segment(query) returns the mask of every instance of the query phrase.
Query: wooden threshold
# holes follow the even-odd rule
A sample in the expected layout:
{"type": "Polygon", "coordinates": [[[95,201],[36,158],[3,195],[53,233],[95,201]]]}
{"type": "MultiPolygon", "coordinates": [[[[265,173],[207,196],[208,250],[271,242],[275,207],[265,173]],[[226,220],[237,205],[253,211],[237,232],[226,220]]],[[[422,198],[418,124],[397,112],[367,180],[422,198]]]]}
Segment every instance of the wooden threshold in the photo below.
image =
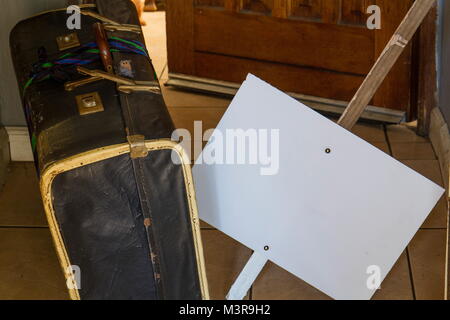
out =
{"type": "MultiPolygon", "coordinates": [[[[214,94],[229,97],[233,97],[239,89],[240,84],[231,82],[215,80],[176,73],[169,73],[169,80],[164,84],[185,90],[203,93],[214,94]]],[[[334,115],[342,115],[349,102],[312,96],[288,92],[290,96],[301,102],[320,113],[334,115]]],[[[368,106],[362,114],[361,119],[371,121],[393,124],[397,124],[405,121],[406,112],[373,106],[368,106]]]]}

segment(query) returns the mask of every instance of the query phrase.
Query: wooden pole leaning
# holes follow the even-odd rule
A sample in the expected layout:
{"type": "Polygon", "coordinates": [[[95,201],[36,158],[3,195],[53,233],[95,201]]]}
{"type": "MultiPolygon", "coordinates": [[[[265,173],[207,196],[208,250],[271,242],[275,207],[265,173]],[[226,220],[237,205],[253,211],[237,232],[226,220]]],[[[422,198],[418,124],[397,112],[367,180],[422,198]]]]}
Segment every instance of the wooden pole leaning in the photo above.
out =
{"type": "Polygon", "coordinates": [[[403,20],[389,42],[360,87],[337,123],[350,131],[356,123],[382,83],[398,59],[429,12],[435,4],[436,0],[416,0],[403,20]]]}

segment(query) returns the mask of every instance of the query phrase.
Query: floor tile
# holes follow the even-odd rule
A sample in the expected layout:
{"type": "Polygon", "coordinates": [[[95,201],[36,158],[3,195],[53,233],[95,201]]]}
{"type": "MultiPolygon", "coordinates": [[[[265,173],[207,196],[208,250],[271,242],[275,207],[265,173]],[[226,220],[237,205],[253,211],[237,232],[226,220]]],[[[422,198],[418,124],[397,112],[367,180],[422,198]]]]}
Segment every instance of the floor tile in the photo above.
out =
{"type": "Polygon", "coordinates": [[[369,142],[385,142],[386,138],[383,125],[358,123],[353,127],[352,132],[363,139],[369,142]]]}
{"type": "Polygon", "coordinates": [[[436,156],[431,143],[425,142],[420,143],[391,143],[391,147],[392,149],[393,155],[396,159],[403,160],[435,160],[436,156]]]}
{"type": "Polygon", "coordinates": [[[174,122],[176,128],[181,129],[187,129],[191,134],[191,138],[185,137],[183,138],[190,140],[203,140],[204,137],[194,136],[194,125],[195,121],[201,121],[201,128],[202,136],[208,129],[214,129],[217,125],[225,112],[226,108],[204,107],[200,107],[196,108],[192,107],[188,108],[173,108],[169,107],[169,112],[174,122]]]}
{"type": "Polygon", "coordinates": [[[408,262],[406,252],[404,252],[389,273],[383,282],[382,281],[381,288],[373,295],[373,300],[410,300],[414,299],[408,262]]]}
{"type": "Polygon", "coordinates": [[[159,12],[144,13],[144,20],[148,23],[143,28],[146,45],[148,50],[157,74],[159,76],[161,75],[167,62],[166,28],[165,12],[161,11],[157,11],[159,12]]]}
{"type": "MultiPolygon", "coordinates": [[[[253,299],[256,300],[286,300],[326,300],[330,299],[328,296],[301,280],[279,267],[272,263],[269,263],[258,278],[253,287],[253,299]]],[[[375,300],[409,300],[413,299],[413,295],[408,265],[405,252],[399,259],[391,271],[383,282],[380,290],[376,292],[373,298],[375,300]]]]}
{"type": "Polygon", "coordinates": [[[9,165],[6,182],[0,193],[0,226],[46,226],[47,223],[41,199],[37,177],[34,165],[33,163],[13,163],[9,165]]]}
{"type": "Polygon", "coordinates": [[[371,144],[389,155],[390,155],[390,151],[389,146],[387,142],[371,142],[371,144]]]}
{"type": "Polygon", "coordinates": [[[201,229],[215,229],[215,228],[204,221],[202,220],[200,220],[200,225],[201,229]]]}
{"type": "Polygon", "coordinates": [[[402,160],[401,162],[412,169],[419,173],[438,184],[442,186],[443,182],[440,167],[438,160],[402,160]]]}
{"type": "Polygon", "coordinates": [[[223,300],[226,296],[229,290],[239,274],[242,270],[249,259],[251,255],[252,251],[219,231],[215,230],[202,230],[202,237],[205,254],[206,268],[211,298],[212,299],[219,300],[223,300]]]}
{"type": "Polygon", "coordinates": [[[388,138],[391,143],[395,143],[418,142],[428,142],[428,139],[418,136],[415,131],[414,128],[408,127],[404,125],[388,125],[387,128],[387,132],[388,138]]]}
{"type": "Polygon", "coordinates": [[[295,276],[276,265],[270,262],[265,267],[253,285],[252,294],[252,299],[255,300],[330,300],[331,298],[326,295],[295,276]]]}
{"type": "Polygon", "coordinates": [[[448,206],[447,201],[445,196],[442,196],[441,198],[424,223],[421,227],[422,228],[442,228],[446,230],[447,226],[448,206]]]}
{"type": "Polygon", "coordinates": [[[0,299],[40,299],[69,299],[62,270],[61,270],[51,238],[49,230],[45,228],[41,229],[33,228],[0,228],[0,299]]]}
{"type": "Polygon", "coordinates": [[[444,298],[445,258],[446,230],[419,230],[409,246],[410,261],[415,290],[417,299],[422,300],[440,300],[444,298]]]}

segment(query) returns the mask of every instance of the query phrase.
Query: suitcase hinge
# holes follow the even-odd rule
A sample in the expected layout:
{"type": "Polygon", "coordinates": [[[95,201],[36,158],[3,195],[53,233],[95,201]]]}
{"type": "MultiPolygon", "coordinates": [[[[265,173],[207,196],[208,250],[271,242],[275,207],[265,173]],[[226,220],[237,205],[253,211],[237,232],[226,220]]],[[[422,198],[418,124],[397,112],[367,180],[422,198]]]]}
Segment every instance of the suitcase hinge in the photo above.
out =
{"type": "Polygon", "coordinates": [[[132,159],[143,158],[147,157],[148,153],[148,150],[145,144],[145,136],[141,135],[131,135],[127,137],[130,147],[130,156],[132,159]]]}

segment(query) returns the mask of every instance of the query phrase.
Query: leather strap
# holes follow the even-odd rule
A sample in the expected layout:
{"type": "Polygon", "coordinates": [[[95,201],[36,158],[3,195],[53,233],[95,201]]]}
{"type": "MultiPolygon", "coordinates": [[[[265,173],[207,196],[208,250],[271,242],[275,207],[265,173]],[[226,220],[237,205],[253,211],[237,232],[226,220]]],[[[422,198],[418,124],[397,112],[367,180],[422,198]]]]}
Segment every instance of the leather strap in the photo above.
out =
{"type": "Polygon", "coordinates": [[[100,57],[105,69],[108,73],[114,73],[113,68],[113,59],[111,55],[110,47],[108,41],[107,35],[102,23],[96,22],[98,23],[94,23],[93,27],[96,40],[99,51],[100,57]]]}
{"type": "MultiPolygon", "coordinates": [[[[143,223],[146,231],[150,254],[149,258],[152,263],[157,299],[164,300],[165,296],[161,272],[160,247],[158,243],[157,230],[154,229],[152,212],[148,194],[144,181],[145,177],[144,174],[145,158],[136,157],[138,158],[131,158],[135,179],[139,195],[140,203],[144,219],[143,223]]],[[[105,17],[123,24],[139,24],[139,21],[134,4],[130,1],[116,0],[97,0],[97,6],[100,14],[105,17]]],[[[133,108],[129,101],[128,95],[119,91],[121,106],[127,137],[132,136],[140,136],[141,132],[136,129],[135,122],[133,118],[133,108]]],[[[112,58],[112,65],[114,65],[114,61],[112,58]]]]}

